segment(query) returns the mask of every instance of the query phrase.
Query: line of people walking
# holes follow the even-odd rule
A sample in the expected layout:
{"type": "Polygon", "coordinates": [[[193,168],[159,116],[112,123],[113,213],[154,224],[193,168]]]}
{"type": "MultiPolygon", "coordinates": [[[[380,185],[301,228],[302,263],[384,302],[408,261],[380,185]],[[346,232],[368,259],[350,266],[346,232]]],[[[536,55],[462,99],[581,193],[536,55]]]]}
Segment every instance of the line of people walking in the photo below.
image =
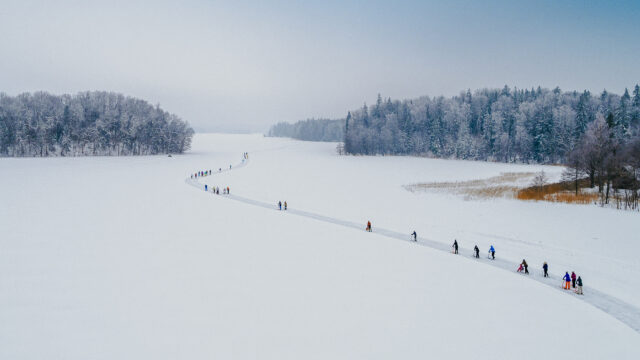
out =
{"type": "Polygon", "coordinates": [[[200,177],[204,177],[212,174],[212,170],[205,170],[201,171],[197,171],[196,173],[191,174],[191,179],[196,179],[200,177]]]}
{"type": "MultiPolygon", "coordinates": [[[[567,271],[563,277],[564,286],[563,284],[564,289],[569,290],[573,288],[576,294],[583,295],[583,279],[572,271],[570,276],[567,271]]],[[[529,275],[528,264],[524,258],[518,267],[517,272],[521,272],[526,275],[529,275]]],[[[495,260],[496,251],[494,246],[490,245],[487,256],[488,259],[495,260]]],[[[451,248],[452,254],[459,254],[459,244],[455,238],[451,248]]],[[[548,269],[549,271],[549,265],[545,261],[542,266],[543,274],[544,279],[549,277],[548,269]]],[[[479,247],[475,244],[473,251],[473,258],[479,258],[479,247]]],[[[417,242],[417,233],[415,230],[410,234],[412,241],[417,242]]],[[[371,232],[372,228],[371,221],[367,221],[366,231],[371,232]]]]}
{"type": "MultiPolygon", "coordinates": [[[[212,175],[212,170],[211,169],[207,170],[202,170],[191,174],[190,177],[192,179],[196,179],[212,175]]],[[[204,184],[204,188],[205,192],[209,192],[210,189],[214,194],[220,194],[220,187],[216,186],[214,187],[210,187],[206,184],[204,184]]],[[[230,194],[230,188],[231,187],[227,186],[222,188],[222,194],[230,194]]],[[[248,152],[244,152],[242,155],[242,163],[249,158],[248,152]]],[[[222,172],[222,168],[218,168],[218,172],[222,172]]],[[[229,165],[229,169],[232,170],[232,165],[229,165]]],[[[286,209],[286,201],[285,203],[285,211],[286,209]]]]}
{"type": "MultiPolygon", "coordinates": [[[[209,187],[206,183],[204,186],[204,188],[205,192],[209,192],[209,189],[215,194],[219,195],[220,193],[220,187],[216,186],[209,187]]],[[[222,188],[223,194],[230,194],[230,187],[228,186],[222,188]]]]}
{"type": "Polygon", "coordinates": [[[583,282],[580,276],[578,276],[572,271],[570,276],[568,272],[567,271],[563,277],[564,283],[564,289],[569,291],[572,287],[576,293],[580,295],[583,295],[583,282]]]}

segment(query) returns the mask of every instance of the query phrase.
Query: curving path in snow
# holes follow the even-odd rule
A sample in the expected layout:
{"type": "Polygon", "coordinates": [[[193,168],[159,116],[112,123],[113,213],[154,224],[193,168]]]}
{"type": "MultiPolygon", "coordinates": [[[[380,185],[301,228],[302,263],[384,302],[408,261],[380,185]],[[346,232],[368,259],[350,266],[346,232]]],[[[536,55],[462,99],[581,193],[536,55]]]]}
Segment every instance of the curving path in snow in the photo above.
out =
{"type": "MultiPolygon", "coordinates": [[[[574,296],[583,301],[601,310],[622,322],[640,334],[640,309],[617,298],[592,288],[585,288],[585,295],[580,296],[571,291],[562,290],[562,276],[550,274],[550,278],[545,278],[539,273],[534,271],[527,275],[521,275],[549,286],[570,296],[574,296]]],[[[415,242],[411,239],[410,235],[387,229],[378,228],[374,225],[373,232],[386,237],[446,252],[451,252],[451,246],[435,240],[419,236],[415,242]]],[[[364,224],[347,221],[306,211],[289,208],[286,212],[291,214],[345,227],[364,231],[364,224]]],[[[471,261],[481,262],[513,273],[519,264],[514,262],[499,258],[492,261],[482,256],[478,259],[467,257],[471,261]]],[[[234,189],[230,189],[231,195],[216,195],[247,204],[272,210],[276,209],[274,204],[239,196],[234,194],[234,189]]],[[[214,172],[210,176],[244,167],[248,164],[249,158],[237,165],[214,172]]],[[[188,178],[184,182],[203,191],[205,186],[199,182],[203,177],[194,179],[188,178]]]]}

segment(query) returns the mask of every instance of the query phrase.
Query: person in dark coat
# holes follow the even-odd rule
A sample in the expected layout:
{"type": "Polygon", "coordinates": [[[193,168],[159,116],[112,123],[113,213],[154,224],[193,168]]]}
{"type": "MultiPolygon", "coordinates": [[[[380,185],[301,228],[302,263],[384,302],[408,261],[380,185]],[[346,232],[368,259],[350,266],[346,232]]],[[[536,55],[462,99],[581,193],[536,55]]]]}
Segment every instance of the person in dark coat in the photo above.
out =
{"type": "Polygon", "coordinates": [[[577,286],[576,293],[580,295],[583,295],[583,284],[582,280],[580,276],[578,276],[577,281],[576,280],[577,286]]]}
{"type": "Polygon", "coordinates": [[[475,257],[478,258],[479,258],[479,249],[476,244],[474,248],[475,257]]]}
{"type": "Polygon", "coordinates": [[[572,288],[574,288],[575,290],[576,284],[576,276],[575,272],[572,272],[571,274],[572,288]]]}
{"type": "Polygon", "coordinates": [[[454,254],[458,254],[458,245],[457,240],[454,239],[453,250],[454,250],[454,254]]]}
{"type": "Polygon", "coordinates": [[[528,269],[528,265],[524,258],[523,260],[522,263],[522,264],[524,268],[524,272],[525,274],[529,274],[528,269]]]}
{"type": "Polygon", "coordinates": [[[417,242],[417,234],[415,230],[411,235],[412,235],[413,239],[413,241],[417,242]]]}
{"type": "Polygon", "coordinates": [[[542,268],[544,272],[544,277],[548,277],[548,265],[545,261],[542,268]]]}

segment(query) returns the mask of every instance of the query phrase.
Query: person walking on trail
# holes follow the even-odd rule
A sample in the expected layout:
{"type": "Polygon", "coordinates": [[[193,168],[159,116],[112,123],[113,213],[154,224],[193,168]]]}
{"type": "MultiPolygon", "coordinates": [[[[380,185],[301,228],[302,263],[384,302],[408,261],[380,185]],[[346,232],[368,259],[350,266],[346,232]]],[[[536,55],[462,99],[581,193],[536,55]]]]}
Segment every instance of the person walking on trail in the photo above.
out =
{"type": "Polygon", "coordinates": [[[226,191],[227,189],[227,194],[230,194],[230,189],[227,185],[226,191]]]}
{"type": "Polygon", "coordinates": [[[575,272],[572,271],[571,276],[572,284],[572,288],[574,288],[575,290],[576,284],[576,276],[575,272]]]}
{"type": "Polygon", "coordinates": [[[367,224],[366,231],[371,232],[372,232],[372,226],[370,221],[368,221],[367,224]]]}
{"type": "Polygon", "coordinates": [[[282,203],[280,200],[278,203],[279,210],[282,210],[282,203]]]}
{"type": "Polygon", "coordinates": [[[490,254],[493,260],[495,260],[495,249],[493,245],[491,245],[489,250],[489,254],[490,254]]]}
{"type": "Polygon", "coordinates": [[[415,242],[417,242],[417,234],[415,230],[411,235],[412,235],[414,243],[415,242]]]}
{"type": "Polygon", "coordinates": [[[583,295],[583,284],[582,280],[580,276],[578,276],[576,281],[577,285],[576,294],[583,295]]]}
{"type": "Polygon", "coordinates": [[[454,254],[458,254],[458,244],[456,239],[454,239],[454,242],[452,248],[453,246],[453,252],[454,254]]]}
{"type": "Polygon", "coordinates": [[[205,187],[205,191],[208,191],[208,187],[205,183],[204,189],[205,187]]]}
{"type": "Polygon", "coordinates": [[[523,270],[523,265],[522,263],[518,265],[520,266],[518,267],[517,272],[522,272],[523,270]]]}
{"type": "Polygon", "coordinates": [[[522,264],[524,268],[524,272],[525,274],[529,274],[528,269],[528,265],[525,259],[523,259],[522,264]]]}
{"type": "Polygon", "coordinates": [[[479,258],[479,249],[477,245],[475,245],[474,250],[475,258],[479,258]]]}
{"type": "Polygon", "coordinates": [[[284,203],[284,210],[286,211],[288,207],[286,200],[284,203]]]}
{"type": "Polygon", "coordinates": [[[570,290],[571,280],[571,278],[568,272],[566,272],[563,278],[564,282],[565,282],[564,287],[564,289],[569,290],[570,290]]]}
{"type": "Polygon", "coordinates": [[[544,262],[543,266],[542,266],[544,274],[543,276],[546,277],[548,277],[548,266],[547,262],[544,262]]]}

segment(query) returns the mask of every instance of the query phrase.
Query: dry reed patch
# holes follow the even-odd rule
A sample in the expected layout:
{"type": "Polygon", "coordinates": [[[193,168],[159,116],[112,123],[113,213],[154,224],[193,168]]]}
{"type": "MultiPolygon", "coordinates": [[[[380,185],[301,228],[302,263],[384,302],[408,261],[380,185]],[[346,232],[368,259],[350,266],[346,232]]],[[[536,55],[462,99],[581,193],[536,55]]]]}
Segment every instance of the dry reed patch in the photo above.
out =
{"type": "Polygon", "coordinates": [[[518,183],[529,182],[536,173],[528,172],[517,173],[515,172],[501,173],[500,175],[485,179],[477,179],[465,181],[449,182],[437,182],[421,183],[405,186],[406,189],[413,192],[420,191],[443,191],[463,196],[467,199],[486,198],[513,197],[521,187],[518,183]]]}
{"type": "Polygon", "coordinates": [[[533,186],[517,191],[515,198],[520,200],[531,201],[541,201],[558,202],[576,204],[592,204],[598,201],[599,197],[599,193],[589,192],[584,192],[580,190],[589,186],[588,180],[583,179],[578,182],[578,193],[575,192],[575,184],[572,182],[561,182],[539,186],[533,186]]]}

